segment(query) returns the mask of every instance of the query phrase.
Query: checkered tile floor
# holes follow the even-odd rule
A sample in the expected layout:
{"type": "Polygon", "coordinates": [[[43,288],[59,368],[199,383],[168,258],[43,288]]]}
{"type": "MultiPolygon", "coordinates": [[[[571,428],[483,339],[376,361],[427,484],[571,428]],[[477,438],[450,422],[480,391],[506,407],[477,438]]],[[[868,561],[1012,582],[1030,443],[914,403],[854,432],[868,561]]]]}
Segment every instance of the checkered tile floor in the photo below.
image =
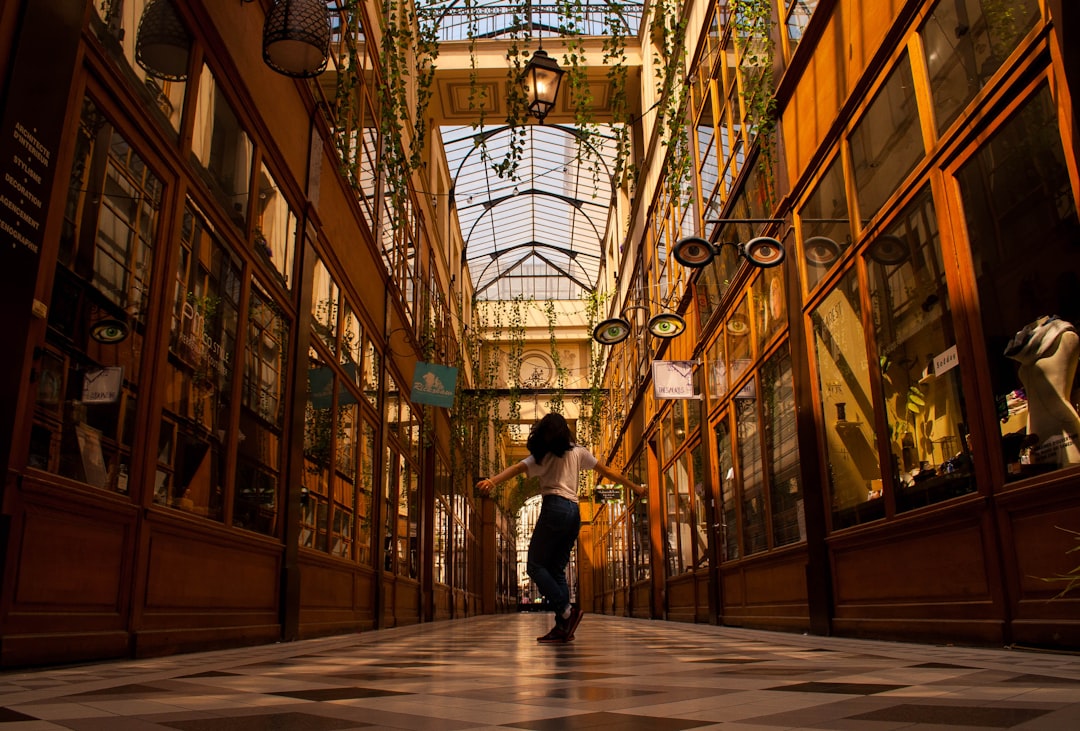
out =
{"type": "Polygon", "coordinates": [[[492,729],[651,731],[706,729],[777,731],[784,729],[1043,729],[1069,731],[1080,729],[1080,656],[1005,649],[976,649],[825,638],[592,615],[586,615],[572,644],[538,645],[534,639],[548,630],[549,614],[488,616],[261,647],[52,669],[0,673],[0,731],[78,730],[83,731],[325,731],[343,729],[483,730],[492,729]]]}

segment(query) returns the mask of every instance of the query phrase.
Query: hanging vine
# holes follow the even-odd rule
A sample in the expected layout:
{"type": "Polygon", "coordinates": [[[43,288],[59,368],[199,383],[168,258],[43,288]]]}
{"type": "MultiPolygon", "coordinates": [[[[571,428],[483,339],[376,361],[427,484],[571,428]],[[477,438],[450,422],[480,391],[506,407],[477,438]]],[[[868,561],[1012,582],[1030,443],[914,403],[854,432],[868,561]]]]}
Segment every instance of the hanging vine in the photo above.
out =
{"type": "Polygon", "coordinates": [[[654,41],[655,80],[659,99],[657,117],[661,129],[660,142],[667,148],[663,166],[665,179],[673,192],[677,191],[680,198],[684,195],[683,189],[691,178],[692,165],[688,132],[685,115],[689,86],[685,78],[684,49],[686,22],[681,13],[681,3],[677,0],[659,0],[653,7],[652,30],[654,41]]]}
{"type": "Polygon", "coordinates": [[[567,370],[563,365],[559,352],[556,334],[557,311],[554,301],[549,299],[544,303],[544,311],[547,321],[550,353],[554,368],[555,382],[554,392],[549,400],[549,412],[564,414],[564,399],[567,370]]]}
{"type": "Polygon", "coordinates": [[[632,185],[633,181],[636,176],[636,168],[631,161],[632,151],[632,131],[630,109],[626,92],[628,76],[626,49],[627,27],[619,5],[610,3],[605,6],[603,21],[606,33],[603,43],[603,62],[607,70],[606,75],[611,87],[611,99],[612,127],[615,139],[614,144],[615,163],[613,171],[613,181],[616,186],[632,185]]]}

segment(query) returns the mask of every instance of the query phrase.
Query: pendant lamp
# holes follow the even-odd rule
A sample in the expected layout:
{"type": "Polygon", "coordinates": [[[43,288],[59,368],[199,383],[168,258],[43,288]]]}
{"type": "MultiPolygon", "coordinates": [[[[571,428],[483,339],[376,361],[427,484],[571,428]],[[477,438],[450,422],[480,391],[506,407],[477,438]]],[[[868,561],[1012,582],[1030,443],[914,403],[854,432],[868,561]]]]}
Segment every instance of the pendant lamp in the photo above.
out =
{"type": "Polygon", "coordinates": [[[318,75],[325,70],[328,60],[331,29],[327,3],[323,0],[275,0],[265,21],[263,40],[263,57],[266,64],[278,73],[295,78],[310,78],[318,75]]]}
{"type": "Polygon", "coordinates": [[[150,76],[169,81],[185,81],[188,76],[189,58],[193,40],[177,13],[172,0],[151,0],[143,12],[137,31],[135,53],[136,62],[150,76]]]}

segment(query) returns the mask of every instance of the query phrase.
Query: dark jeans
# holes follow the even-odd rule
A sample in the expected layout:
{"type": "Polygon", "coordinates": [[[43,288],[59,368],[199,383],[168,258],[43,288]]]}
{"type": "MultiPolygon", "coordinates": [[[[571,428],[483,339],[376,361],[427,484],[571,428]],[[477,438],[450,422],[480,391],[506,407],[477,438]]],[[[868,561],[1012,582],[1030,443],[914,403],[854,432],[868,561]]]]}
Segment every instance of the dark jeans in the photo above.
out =
{"type": "Polygon", "coordinates": [[[566,568],[579,533],[581,523],[578,503],[552,494],[543,497],[541,510],[530,541],[527,560],[527,573],[558,615],[570,604],[570,591],[566,577],[566,568]]]}

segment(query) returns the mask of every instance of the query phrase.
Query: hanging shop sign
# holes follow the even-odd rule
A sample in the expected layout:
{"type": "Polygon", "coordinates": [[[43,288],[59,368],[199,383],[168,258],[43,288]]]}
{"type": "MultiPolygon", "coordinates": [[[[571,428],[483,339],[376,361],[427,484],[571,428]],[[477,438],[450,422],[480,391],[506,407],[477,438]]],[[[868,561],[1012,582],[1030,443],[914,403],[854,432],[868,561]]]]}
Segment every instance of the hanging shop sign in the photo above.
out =
{"type": "Polygon", "coordinates": [[[658,399],[691,399],[700,398],[700,395],[694,392],[693,374],[696,361],[652,361],[654,396],[658,399]]]}
{"type": "Polygon", "coordinates": [[[453,367],[417,362],[413,373],[411,398],[413,402],[448,408],[453,407],[458,369],[453,367]]]}

